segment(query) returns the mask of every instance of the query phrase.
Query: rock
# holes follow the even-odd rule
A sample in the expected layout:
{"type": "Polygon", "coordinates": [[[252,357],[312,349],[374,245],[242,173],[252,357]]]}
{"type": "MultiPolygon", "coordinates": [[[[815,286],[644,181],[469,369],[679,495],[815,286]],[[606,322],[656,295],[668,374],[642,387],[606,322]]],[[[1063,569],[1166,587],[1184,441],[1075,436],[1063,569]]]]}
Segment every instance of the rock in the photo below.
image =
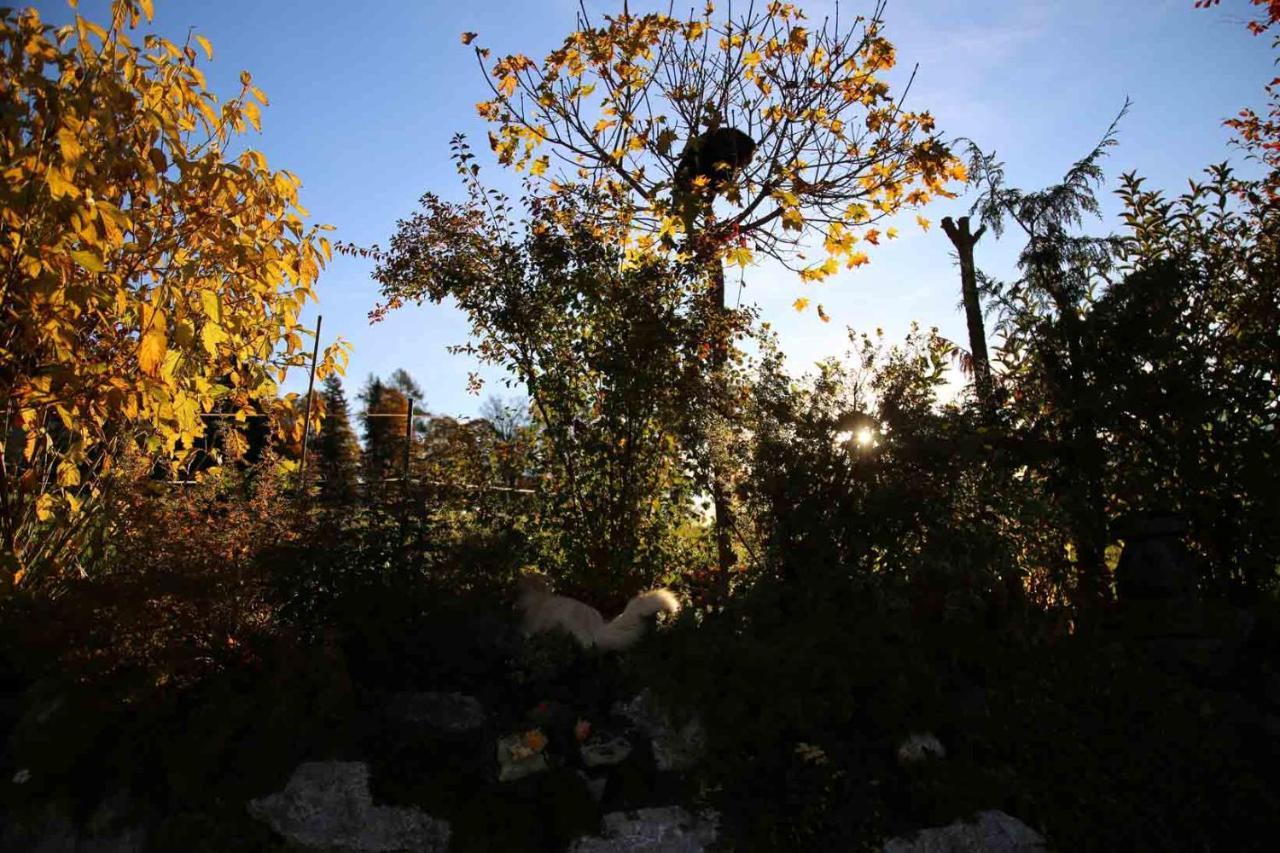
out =
{"type": "Polygon", "coordinates": [[[22,818],[6,815],[0,821],[0,849],[33,853],[75,853],[78,839],[74,824],[67,809],[57,804],[50,804],[40,813],[22,818]]]}
{"type": "Polygon", "coordinates": [[[97,808],[83,831],[79,833],[66,805],[58,803],[48,804],[41,812],[18,820],[10,816],[0,816],[0,850],[30,853],[142,853],[147,849],[148,833],[144,823],[122,827],[114,825],[122,815],[114,809],[127,801],[127,795],[110,798],[97,808]]]}
{"type": "Polygon", "coordinates": [[[613,713],[628,720],[651,739],[656,764],[660,771],[685,770],[696,764],[705,750],[706,739],[705,730],[700,720],[695,717],[679,728],[674,726],[668,713],[658,705],[651,691],[646,688],[630,702],[614,704],[613,713]]]}
{"type": "Polygon", "coordinates": [[[922,830],[911,836],[903,836],[886,842],[882,853],[1044,853],[1048,850],[1042,837],[1017,819],[997,810],[979,812],[971,821],[957,821],[947,826],[922,830]]]}
{"type": "Polygon", "coordinates": [[[485,721],[485,711],[478,700],[460,693],[415,692],[397,694],[391,698],[387,705],[386,712],[392,719],[415,726],[424,726],[441,734],[452,735],[465,733],[481,728],[485,721]]]}
{"type": "Polygon", "coordinates": [[[900,765],[916,764],[931,758],[945,758],[946,752],[938,738],[931,733],[912,733],[900,744],[897,750],[897,759],[900,765]]]}
{"type": "Polygon", "coordinates": [[[148,832],[146,823],[138,820],[139,805],[126,788],[116,790],[101,800],[88,819],[82,836],[76,848],[77,853],[142,853],[147,847],[148,832]]]}
{"type": "Polygon", "coordinates": [[[696,818],[679,806],[640,809],[634,812],[612,812],[603,817],[604,831],[601,836],[580,838],[570,848],[570,853],[701,853],[717,839],[718,816],[714,812],[706,811],[696,818]]]}
{"type": "Polygon", "coordinates": [[[496,755],[499,766],[498,781],[505,782],[517,780],[550,769],[550,765],[541,748],[534,749],[525,742],[525,736],[521,734],[515,734],[499,739],[496,748],[496,755]]]}
{"type": "Polygon", "coordinates": [[[578,771],[578,775],[582,780],[589,794],[595,802],[599,803],[602,800],[607,787],[608,781],[607,777],[603,776],[594,776],[582,771],[578,771]]]}
{"type": "Polygon", "coordinates": [[[622,762],[632,753],[632,744],[621,736],[604,739],[591,739],[581,745],[580,752],[584,764],[588,767],[613,766],[622,762]]]}
{"type": "Polygon", "coordinates": [[[449,823],[434,818],[415,808],[374,805],[369,789],[369,768],[364,762],[305,762],[295,770],[284,790],[250,802],[247,809],[252,816],[265,822],[290,841],[305,848],[335,851],[443,851],[447,849],[450,833],[449,823]]]}

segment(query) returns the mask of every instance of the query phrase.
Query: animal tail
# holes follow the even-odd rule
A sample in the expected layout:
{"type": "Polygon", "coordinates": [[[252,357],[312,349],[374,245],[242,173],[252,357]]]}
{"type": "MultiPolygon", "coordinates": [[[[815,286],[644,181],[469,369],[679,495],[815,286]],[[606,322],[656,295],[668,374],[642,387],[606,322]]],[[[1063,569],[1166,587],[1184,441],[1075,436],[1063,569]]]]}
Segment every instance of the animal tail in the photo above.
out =
{"type": "Polygon", "coordinates": [[[611,651],[625,650],[635,644],[643,632],[645,625],[644,620],[660,612],[675,613],[680,609],[679,600],[666,588],[660,588],[639,594],[631,599],[621,614],[597,630],[594,639],[595,645],[602,650],[611,651]]]}

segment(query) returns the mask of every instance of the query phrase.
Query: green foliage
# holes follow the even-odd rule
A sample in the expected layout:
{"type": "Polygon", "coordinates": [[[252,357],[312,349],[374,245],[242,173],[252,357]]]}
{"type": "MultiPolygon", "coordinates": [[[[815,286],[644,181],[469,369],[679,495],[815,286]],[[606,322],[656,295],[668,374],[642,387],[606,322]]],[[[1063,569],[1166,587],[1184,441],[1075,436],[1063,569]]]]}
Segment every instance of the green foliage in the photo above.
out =
{"type": "MultiPolygon", "coordinates": [[[[1075,554],[1073,574],[1102,593],[1110,583],[1102,562],[1109,520],[1129,510],[1175,510],[1190,519],[1192,545],[1203,557],[1202,574],[1206,591],[1255,597],[1280,582],[1274,527],[1262,519],[1276,516],[1277,492],[1263,474],[1274,461],[1274,354],[1280,342],[1280,300],[1274,285],[1280,260],[1274,235],[1275,210],[1260,201],[1259,184],[1238,180],[1225,165],[1208,170],[1209,178],[1173,201],[1146,189],[1135,175],[1125,175],[1119,193],[1125,205],[1122,234],[1103,240],[1068,235],[1065,226],[1076,223],[1099,173],[1077,167],[1062,186],[1027,197],[1055,196],[1074,186],[1073,207],[1033,210],[1021,280],[1009,284],[987,281],[988,292],[996,301],[1002,341],[996,350],[1003,395],[1000,428],[1031,479],[1039,481],[1066,520],[1075,554]],[[1066,217],[1056,223],[1035,217],[1066,217]]],[[[1025,198],[1014,191],[992,190],[1020,224],[1025,198]]],[[[998,166],[987,173],[998,188],[998,166]]]]}
{"type": "MultiPolygon", "coordinates": [[[[476,342],[455,348],[506,368],[527,390],[536,433],[533,467],[542,472],[534,525],[539,561],[547,569],[607,595],[634,590],[682,567],[676,531],[691,515],[691,478],[681,436],[705,384],[700,380],[708,353],[698,346],[702,304],[688,295],[687,270],[656,260],[627,264],[619,247],[603,240],[591,217],[591,195],[569,195],[549,201],[530,200],[529,222],[520,228],[511,223],[506,203],[469,178],[470,202],[455,206],[430,195],[423,197],[424,211],[402,222],[376,272],[389,308],[408,300],[453,298],[471,321],[476,342]]],[[[468,176],[469,153],[459,148],[459,169],[468,176]]]]}
{"type": "Polygon", "coordinates": [[[1008,456],[977,411],[955,405],[939,406],[937,397],[955,348],[935,333],[915,329],[902,345],[886,349],[882,342],[865,335],[855,341],[854,365],[828,361],[803,383],[794,382],[779,355],[767,342],[747,421],[755,442],[750,475],[741,489],[766,554],[766,569],[799,588],[838,588],[865,572],[908,579],[921,592],[917,607],[960,612],[985,596],[996,596],[1014,610],[1023,605],[1023,586],[1044,589],[1059,574],[1062,548],[1044,497],[1033,484],[1009,475],[1008,456]],[[850,418],[866,423],[854,431],[841,431],[850,418]],[[856,440],[860,429],[868,430],[865,445],[856,440]]]}

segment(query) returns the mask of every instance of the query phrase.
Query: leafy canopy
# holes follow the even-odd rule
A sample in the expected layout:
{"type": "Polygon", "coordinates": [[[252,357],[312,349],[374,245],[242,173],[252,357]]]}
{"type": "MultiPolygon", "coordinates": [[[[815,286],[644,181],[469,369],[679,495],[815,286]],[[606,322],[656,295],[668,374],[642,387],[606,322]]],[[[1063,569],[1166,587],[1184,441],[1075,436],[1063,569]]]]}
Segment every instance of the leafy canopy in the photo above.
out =
{"type": "MultiPolygon", "coordinates": [[[[0,190],[0,383],[8,429],[0,479],[5,543],[23,564],[51,540],[31,525],[77,515],[99,491],[96,480],[124,444],[140,442],[148,452],[175,457],[205,432],[200,414],[231,402],[240,414],[273,400],[288,367],[302,363],[307,350],[299,314],[331,249],[298,202],[299,179],[287,171],[272,171],[258,150],[229,154],[239,135],[260,127],[260,111],[268,99],[242,71],[240,93],[223,102],[207,88],[201,62],[214,56],[207,38],[193,34],[181,45],[149,33],[136,42],[130,31],[152,16],[152,0],[114,0],[107,27],[76,14],[73,23],[54,29],[34,9],[0,10],[1,148],[4,167],[0,190]]],[[[327,349],[318,371],[322,376],[345,363],[345,344],[327,349]]]]}
{"type": "Polygon", "coordinates": [[[481,116],[496,125],[489,140],[501,163],[525,172],[554,195],[575,184],[586,184],[605,197],[602,218],[632,260],[651,253],[675,251],[747,266],[759,255],[772,256],[813,282],[869,262],[861,243],[876,244],[882,235],[872,223],[947,193],[947,179],[965,180],[966,171],[934,134],[931,114],[906,110],[881,76],[895,65],[895,49],[882,33],[882,2],[850,23],[837,12],[817,26],[810,25],[802,11],[789,3],[748,4],[744,13],[720,18],[709,1],[701,15],[631,14],[627,8],[595,25],[582,7],[577,28],[540,63],[517,53],[488,64],[489,50],[475,48],[494,96],[476,106],[481,116]],[[677,174],[701,135],[724,128],[738,129],[755,142],[754,157],[743,168],[693,176],[691,192],[682,192],[677,174]],[[806,237],[822,245],[821,260],[805,256],[806,237]]]}

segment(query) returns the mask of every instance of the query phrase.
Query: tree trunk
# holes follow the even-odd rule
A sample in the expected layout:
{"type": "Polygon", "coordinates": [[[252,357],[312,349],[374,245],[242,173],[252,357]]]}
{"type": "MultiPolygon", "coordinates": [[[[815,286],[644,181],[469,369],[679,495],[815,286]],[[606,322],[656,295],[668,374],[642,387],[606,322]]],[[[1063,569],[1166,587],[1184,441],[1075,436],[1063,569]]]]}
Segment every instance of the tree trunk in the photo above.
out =
{"type": "Polygon", "coordinates": [[[979,399],[988,412],[993,407],[992,380],[983,319],[977,286],[974,258],[974,247],[985,231],[985,226],[980,227],[976,233],[970,233],[970,221],[968,217],[962,217],[956,222],[948,216],[942,220],[942,227],[956,249],[960,263],[963,305],[965,309],[974,377],[979,399]]]}
{"type": "MultiPolygon", "coordinates": [[[[715,527],[719,572],[717,587],[722,595],[727,594],[730,575],[736,566],[737,559],[732,540],[733,510],[722,448],[715,447],[717,440],[713,430],[709,430],[707,437],[711,466],[711,486],[715,517],[715,527]]],[[[722,260],[715,258],[710,269],[712,280],[711,298],[714,334],[711,357],[712,393],[718,397],[725,387],[725,366],[728,357],[727,312],[725,278],[722,260]]]]}

